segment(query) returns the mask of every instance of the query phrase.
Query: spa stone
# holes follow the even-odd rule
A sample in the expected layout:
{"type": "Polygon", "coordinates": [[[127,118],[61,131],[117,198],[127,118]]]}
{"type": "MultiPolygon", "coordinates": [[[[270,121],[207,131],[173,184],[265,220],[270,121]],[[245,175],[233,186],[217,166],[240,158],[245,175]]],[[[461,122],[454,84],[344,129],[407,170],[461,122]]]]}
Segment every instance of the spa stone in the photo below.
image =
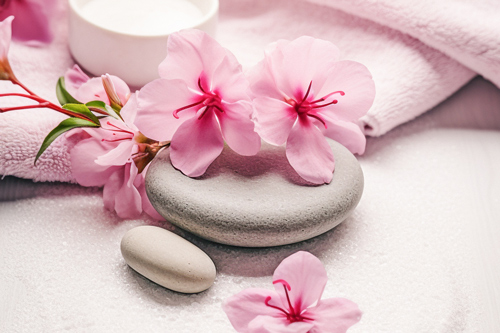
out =
{"type": "Polygon", "coordinates": [[[196,178],[188,178],[170,164],[169,149],[161,151],[150,166],[146,178],[146,191],[151,202],[158,212],[173,224],[201,237],[216,242],[231,245],[247,247],[262,247],[283,245],[301,241],[317,236],[333,228],[346,219],[357,205],[361,197],[364,183],[362,170],[356,158],[343,146],[336,142],[328,140],[334,153],[336,165],[332,182],[327,185],[313,185],[302,179],[289,164],[286,158],[284,147],[276,147],[264,143],[260,152],[254,156],[240,156],[226,146],[221,154],[212,164],[203,176],[196,178]]]}
{"type": "Polygon", "coordinates": [[[213,284],[216,274],[216,268],[209,256],[200,249],[183,238],[165,229],[153,226],[141,226],[129,230],[124,236],[121,242],[121,252],[127,264],[141,275],[162,286],[172,290],[184,293],[197,293],[206,290],[213,284]]]}

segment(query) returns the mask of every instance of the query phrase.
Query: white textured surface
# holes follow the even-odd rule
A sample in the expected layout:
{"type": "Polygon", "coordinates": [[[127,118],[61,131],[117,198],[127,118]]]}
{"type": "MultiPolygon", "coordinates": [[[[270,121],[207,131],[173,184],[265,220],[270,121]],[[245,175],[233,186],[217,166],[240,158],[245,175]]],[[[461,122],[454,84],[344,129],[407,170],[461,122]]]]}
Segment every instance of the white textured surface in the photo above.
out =
{"type": "Polygon", "coordinates": [[[410,333],[433,332],[470,332],[493,333],[500,331],[500,299],[499,282],[500,194],[500,92],[489,83],[478,78],[456,96],[428,114],[379,138],[369,140],[367,154],[360,159],[365,175],[365,193],[353,216],[334,230],[312,240],[289,246],[267,249],[241,249],[219,245],[189,237],[212,257],[218,269],[215,285],[206,292],[195,295],[184,295],[166,290],[140,277],[127,267],[120,255],[119,243],[122,236],[130,227],[151,222],[145,219],[124,222],[104,211],[100,191],[71,185],[37,184],[37,198],[0,203],[0,332],[233,332],[221,306],[222,300],[248,287],[271,288],[271,274],[281,260],[296,250],[307,250],[318,256],[325,265],[329,276],[324,297],[344,296],[358,303],[364,314],[362,320],[348,332],[395,332],[410,333]]]}

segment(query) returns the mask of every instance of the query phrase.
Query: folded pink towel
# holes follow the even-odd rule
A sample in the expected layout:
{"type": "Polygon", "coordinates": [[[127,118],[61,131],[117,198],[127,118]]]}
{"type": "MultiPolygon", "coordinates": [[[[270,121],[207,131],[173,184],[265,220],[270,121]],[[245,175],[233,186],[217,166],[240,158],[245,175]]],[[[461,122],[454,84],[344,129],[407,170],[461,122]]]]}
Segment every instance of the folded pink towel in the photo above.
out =
{"type": "MultiPolygon", "coordinates": [[[[338,9],[350,14],[365,18],[407,34],[435,49],[440,51],[491,81],[500,88],[500,1],[490,0],[443,0],[439,1],[429,0],[404,0],[400,1],[388,0],[308,0],[314,3],[338,9]]],[[[410,107],[410,110],[392,111],[388,110],[384,111],[378,109],[377,104],[363,121],[366,127],[365,134],[377,136],[383,134],[393,127],[410,119],[427,110],[422,110],[417,107],[410,107]]],[[[431,90],[427,92],[429,98],[435,92],[431,90]]],[[[415,89],[420,89],[422,85],[414,85],[415,89]]],[[[430,64],[434,61],[429,59],[430,64]]]]}
{"type": "MultiPolygon", "coordinates": [[[[401,7],[385,5],[385,11],[380,11],[378,23],[369,14],[376,4],[390,1],[357,1],[352,5],[368,9],[351,9],[355,14],[373,19],[369,20],[332,8],[336,6],[347,12],[350,2],[346,1],[310,0],[321,4],[312,3],[304,0],[240,0],[236,1],[220,0],[220,19],[217,38],[221,44],[231,50],[246,69],[261,60],[266,45],[280,38],[293,39],[302,35],[307,35],[328,40],[339,46],[343,58],[358,61],[366,65],[372,73],[376,84],[377,94],[374,105],[362,122],[365,132],[369,135],[378,136],[432,108],[452,94],[477,74],[460,62],[461,58],[453,59],[443,51],[429,46],[424,38],[418,39],[406,34],[405,15],[398,12],[401,7]],[[396,25],[401,20],[401,29],[396,25]]],[[[14,112],[0,115],[0,175],[10,175],[42,181],[69,181],[73,179],[68,159],[69,144],[61,138],[46,151],[35,167],[33,161],[37,150],[46,135],[63,117],[48,110],[34,110],[14,112]]],[[[55,21],[56,39],[49,47],[35,48],[13,43],[9,57],[18,77],[40,95],[55,100],[54,86],[57,80],[73,63],[67,47],[66,20],[55,21]]],[[[447,12],[441,11],[441,21],[434,21],[418,31],[432,37],[435,31],[443,30],[438,24],[446,25],[447,19],[457,25],[461,23],[451,17],[456,13],[451,9],[447,12]]],[[[429,19],[423,14],[407,15],[412,27],[419,27],[419,20],[429,19]]],[[[457,38],[448,42],[459,54],[460,44],[457,38]]],[[[489,45],[485,36],[471,32],[468,36],[476,36],[485,45],[489,45]]],[[[408,0],[405,4],[416,13],[417,2],[408,0]]],[[[442,6],[429,0],[427,4],[429,11],[442,6]]],[[[6,91],[8,82],[0,82],[0,91],[6,91]]],[[[465,21],[461,26],[464,31],[471,27],[469,21],[465,21]]],[[[464,50],[474,50],[464,38],[464,50]]],[[[15,102],[2,99],[0,103],[15,102]]],[[[436,44],[440,40],[435,37],[436,44]]]]}

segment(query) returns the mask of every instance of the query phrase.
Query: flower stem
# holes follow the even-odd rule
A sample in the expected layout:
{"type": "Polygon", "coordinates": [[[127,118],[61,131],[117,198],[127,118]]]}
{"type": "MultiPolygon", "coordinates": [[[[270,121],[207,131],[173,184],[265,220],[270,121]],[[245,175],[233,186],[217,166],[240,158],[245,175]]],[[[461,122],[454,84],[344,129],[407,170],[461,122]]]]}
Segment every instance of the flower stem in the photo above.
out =
{"type": "Polygon", "coordinates": [[[7,93],[5,94],[0,94],[0,97],[6,97],[15,96],[27,98],[34,100],[40,103],[45,102],[45,100],[44,100],[39,97],[35,95],[30,95],[19,93],[7,93]]]}
{"type": "Polygon", "coordinates": [[[52,103],[44,99],[32,92],[20,82],[16,79],[11,79],[12,82],[22,87],[29,95],[21,93],[8,93],[0,94],[0,97],[5,97],[14,96],[27,98],[38,102],[39,104],[35,105],[31,105],[21,106],[14,107],[0,108],[0,113],[11,111],[28,109],[39,108],[48,108],[59,112],[71,117],[76,117],[85,120],[92,121],[92,120],[80,114],[64,109],[59,106],[52,103]]]}
{"type": "Polygon", "coordinates": [[[30,90],[23,84],[22,84],[15,76],[10,78],[11,82],[17,85],[18,85],[31,95],[36,96],[38,96],[35,93],[30,90]]]}

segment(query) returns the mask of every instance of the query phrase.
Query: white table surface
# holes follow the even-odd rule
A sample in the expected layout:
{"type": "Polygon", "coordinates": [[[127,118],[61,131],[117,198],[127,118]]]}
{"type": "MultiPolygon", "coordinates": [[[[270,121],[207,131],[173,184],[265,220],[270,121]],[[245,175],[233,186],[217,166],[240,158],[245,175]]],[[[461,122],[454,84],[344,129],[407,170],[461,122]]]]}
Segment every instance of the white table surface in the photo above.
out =
{"type": "Polygon", "coordinates": [[[489,83],[478,78],[434,110],[382,137],[368,139],[367,153],[359,159],[365,174],[365,193],[353,216],[332,231],[306,242],[271,249],[245,249],[223,246],[186,235],[213,258],[218,270],[217,283],[208,291],[194,295],[179,294],[155,285],[129,269],[120,255],[119,244],[122,236],[130,227],[153,222],[146,218],[122,221],[103,209],[101,190],[66,184],[36,183],[34,198],[0,203],[0,332],[233,332],[220,304],[224,299],[248,287],[272,288],[270,275],[282,259],[297,250],[307,250],[318,256],[325,265],[330,279],[323,297],[345,297],[357,302],[364,314],[361,321],[348,332],[474,332],[491,333],[500,332],[500,169],[500,91],[489,83]]]}

